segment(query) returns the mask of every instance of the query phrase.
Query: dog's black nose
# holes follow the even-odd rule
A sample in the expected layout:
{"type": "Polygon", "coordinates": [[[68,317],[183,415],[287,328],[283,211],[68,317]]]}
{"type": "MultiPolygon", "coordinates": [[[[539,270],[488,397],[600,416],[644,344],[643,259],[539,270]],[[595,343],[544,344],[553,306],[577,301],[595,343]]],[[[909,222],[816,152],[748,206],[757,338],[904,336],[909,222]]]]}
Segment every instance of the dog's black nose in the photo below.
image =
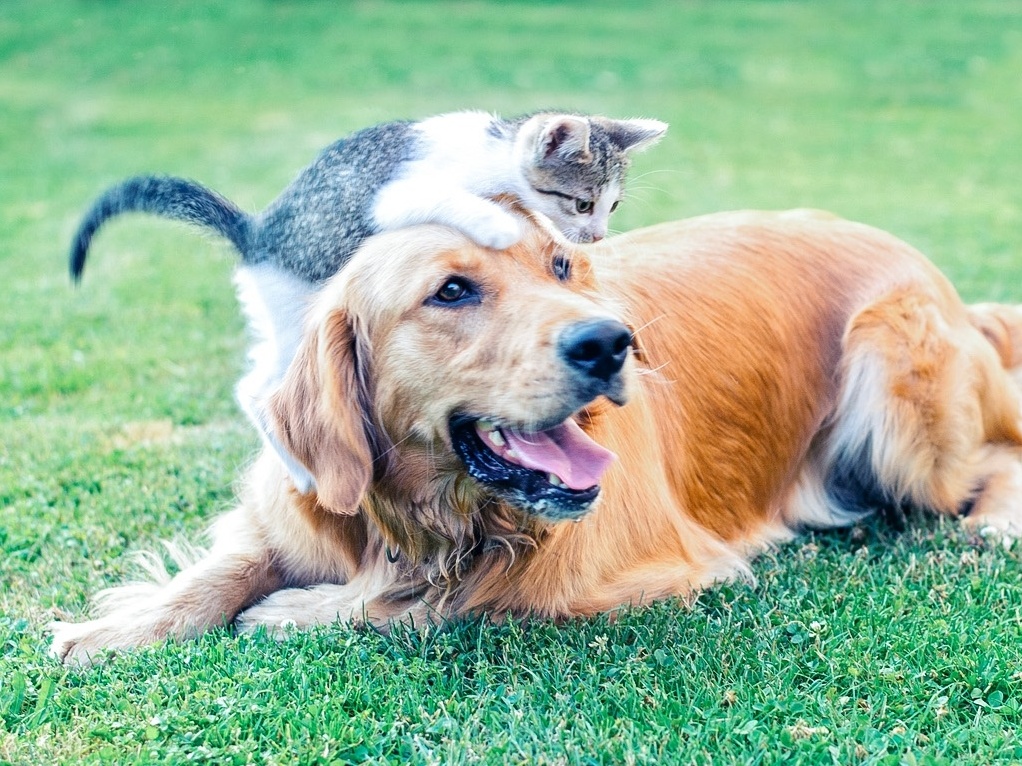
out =
{"type": "Polygon", "coordinates": [[[623,324],[615,320],[598,320],[577,324],[564,331],[559,341],[559,350],[562,356],[570,366],[587,375],[608,382],[612,376],[620,371],[628,355],[632,342],[631,331],[623,324]]]}

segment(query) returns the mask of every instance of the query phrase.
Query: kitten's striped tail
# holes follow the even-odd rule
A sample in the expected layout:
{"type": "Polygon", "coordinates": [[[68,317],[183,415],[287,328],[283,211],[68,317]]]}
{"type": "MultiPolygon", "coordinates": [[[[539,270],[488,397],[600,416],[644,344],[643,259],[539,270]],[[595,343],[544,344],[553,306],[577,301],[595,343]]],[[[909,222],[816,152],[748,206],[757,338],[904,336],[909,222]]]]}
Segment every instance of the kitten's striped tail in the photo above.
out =
{"type": "Polygon", "coordinates": [[[124,181],[106,190],[93,204],[80,225],[72,243],[69,265],[72,281],[79,282],[83,271],[88,250],[95,233],[110,217],[129,212],[144,212],[209,228],[230,240],[244,258],[250,248],[251,218],[230,201],[198,183],[180,178],[156,176],[138,176],[124,181]]]}

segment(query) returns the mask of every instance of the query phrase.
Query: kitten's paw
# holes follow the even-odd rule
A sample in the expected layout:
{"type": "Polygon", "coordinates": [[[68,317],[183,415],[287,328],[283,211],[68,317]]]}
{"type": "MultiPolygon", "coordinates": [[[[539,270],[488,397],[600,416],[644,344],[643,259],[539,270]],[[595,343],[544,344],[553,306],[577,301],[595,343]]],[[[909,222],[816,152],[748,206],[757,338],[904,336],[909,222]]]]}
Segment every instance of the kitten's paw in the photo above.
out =
{"type": "Polygon", "coordinates": [[[465,233],[478,244],[484,247],[499,250],[507,249],[521,240],[523,234],[521,225],[515,217],[501,211],[498,215],[488,216],[465,227],[465,233]]]}

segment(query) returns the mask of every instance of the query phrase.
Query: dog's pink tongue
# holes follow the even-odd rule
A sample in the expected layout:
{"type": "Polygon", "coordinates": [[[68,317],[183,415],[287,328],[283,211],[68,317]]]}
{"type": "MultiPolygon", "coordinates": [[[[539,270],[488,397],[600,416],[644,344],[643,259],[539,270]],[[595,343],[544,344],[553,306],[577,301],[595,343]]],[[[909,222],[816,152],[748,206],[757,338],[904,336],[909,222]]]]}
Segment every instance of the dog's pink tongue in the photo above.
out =
{"type": "Polygon", "coordinates": [[[615,454],[593,441],[570,417],[563,423],[546,431],[520,434],[509,429],[502,431],[507,443],[507,447],[517,453],[513,461],[529,469],[556,474],[570,489],[583,490],[597,485],[605,471],[616,458],[615,454]]]}

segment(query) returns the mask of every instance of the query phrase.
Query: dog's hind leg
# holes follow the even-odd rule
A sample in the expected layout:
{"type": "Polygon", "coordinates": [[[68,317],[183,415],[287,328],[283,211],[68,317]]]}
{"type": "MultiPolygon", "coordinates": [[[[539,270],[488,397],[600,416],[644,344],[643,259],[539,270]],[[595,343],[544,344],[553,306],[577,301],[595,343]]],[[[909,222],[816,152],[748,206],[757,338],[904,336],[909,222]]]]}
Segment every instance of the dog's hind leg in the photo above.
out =
{"type": "MultiPolygon", "coordinates": [[[[966,523],[981,531],[1001,532],[1011,537],[1022,537],[1022,460],[1012,451],[991,446],[988,462],[1000,464],[1001,468],[992,475],[975,503],[966,523]]],[[[1018,388],[1022,391],[1022,305],[983,303],[967,306],[970,321],[994,347],[1005,369],[1018,388]]]]}
{"type": "Polygon", "coordinates": [[[957,307],[945,308],[943,303],[912,287],[893,292],[859,311],[848,324],[843,341],[840,390],[824,453],[827,493],[840,505],[870,507],[916,507],[952,517],[972,512],[1002,527],[1018,525],[1008,518],[1022,520],[1022,471],[1020,467],[1019,390],[1011,381],[995,348],[972,323],[963,321],[957,307]]]}
{"type": "Polygon", "coordinates": [[[105,651],[142,646],[168,638],[195,637],[211,627],[230,623],[239,611],[280,586],[280,580],[272,563],[270,553],[241,508],[222,518],[214,529],[215,539],[212,550],[189,563],[187,553],[171,551],[182,567],[179,573],[170,578],[161,560],[152,555],[143,562],[153,581],[112,588],[98,595],[96,601],[101,617],[81,623],[55,622],[51,624],[52,641],[50,653],[66,662],[89,664],[105,651]]]}
{"type": "Polygon", "coordinates": [[[976,497],[964,523],[984,535],[1000,536],[1006,539],[1022,538],[1022,463],[1017,450],[1006,449],[998,445],[990,445],[984,463],[988,470],[983,487],[976,497]]]}
{"type": "Polygon", "coordinates": [[[994,347],[1001,359],[1002,365],[1009,373],[1017,385],[1022,389],[1022,305],[1015,305],[991,303],[971,304],[967,309],[970,321],[994,347]]]}

